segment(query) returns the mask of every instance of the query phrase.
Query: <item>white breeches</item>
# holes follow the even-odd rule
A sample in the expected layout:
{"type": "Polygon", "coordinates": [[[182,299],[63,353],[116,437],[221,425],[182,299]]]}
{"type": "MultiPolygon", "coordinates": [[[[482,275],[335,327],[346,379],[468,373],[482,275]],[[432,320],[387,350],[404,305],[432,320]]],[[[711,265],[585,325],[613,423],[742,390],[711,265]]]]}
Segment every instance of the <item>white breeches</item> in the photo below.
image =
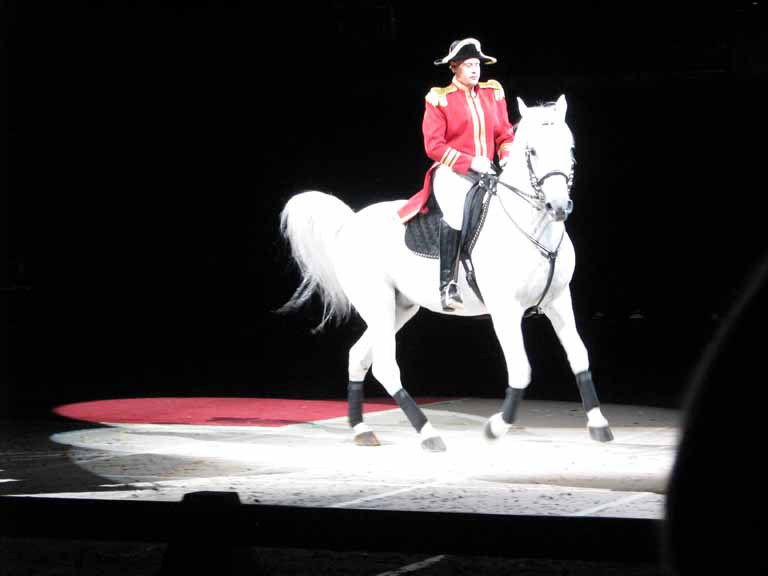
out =
{"type": "Polygon", "coordinates": [[[443,220],[453,229],[460,230],[462,226],[465,198],[473,183],[468,177],[455,172],[447,166],[441,165],[435,171],[433,178],[433,193],[438,204],[443,213],[443,220]]]}

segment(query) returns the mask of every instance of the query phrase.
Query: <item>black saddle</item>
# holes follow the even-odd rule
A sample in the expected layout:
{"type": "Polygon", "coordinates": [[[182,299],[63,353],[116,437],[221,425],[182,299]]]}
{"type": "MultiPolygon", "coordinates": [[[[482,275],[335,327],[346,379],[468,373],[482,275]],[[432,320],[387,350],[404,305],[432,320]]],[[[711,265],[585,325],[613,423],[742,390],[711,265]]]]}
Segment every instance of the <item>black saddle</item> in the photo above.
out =
{"type": "MultiPolygon", "coordinates": [[[[462,233],[460,243],[459,258],[465,269],[468,282],[478,297],[482,301],[481,295],[474,276],[474,270],[471,260],[471,254],[485,220],[491,194],[491,186],[488,179],[481,176],[466,195],[462,233]]],[[[439,259],[439,232],[442,213],[435,199],[434,194],[430,194],[427,204],[428,210],[427,214],[419,214],[406,223],[405,242],[407,247],[416,255],[427,258],[439,259]]]]}

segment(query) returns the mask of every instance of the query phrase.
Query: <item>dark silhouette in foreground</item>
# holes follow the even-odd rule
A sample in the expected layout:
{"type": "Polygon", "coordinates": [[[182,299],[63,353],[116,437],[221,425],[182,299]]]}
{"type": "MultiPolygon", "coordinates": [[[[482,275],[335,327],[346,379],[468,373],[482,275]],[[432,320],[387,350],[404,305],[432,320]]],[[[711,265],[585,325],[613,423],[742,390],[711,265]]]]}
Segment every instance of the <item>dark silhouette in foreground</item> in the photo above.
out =
{"type": "Polygon", "coordinates": [[[768,572],[765,559],[766,527],[765,483],[763,469],[766,451],[763,430],[766,417],[767,359],[766,331],[768,288],[768,253],[757,265],[733,304],[727,317],[708,346],[691,376],[690,386],[685,403],[681,442],[669,484],[663,540],[665,560],[673,575],[680,576],[705,574],[764,574],[768,572]]]}

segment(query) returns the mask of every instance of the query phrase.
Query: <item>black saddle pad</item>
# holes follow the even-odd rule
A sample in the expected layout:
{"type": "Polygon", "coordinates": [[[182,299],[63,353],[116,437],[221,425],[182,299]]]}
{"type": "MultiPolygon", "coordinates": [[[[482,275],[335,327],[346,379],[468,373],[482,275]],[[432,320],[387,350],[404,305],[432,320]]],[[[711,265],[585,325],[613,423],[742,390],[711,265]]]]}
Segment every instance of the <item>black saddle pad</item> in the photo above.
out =
{"type": "MultiPolygon", "coordinates": [[[[439,232],[442,213],[432,193],[427,204],[429,211],[425,214],[419,214],[410,220],[406,225],[405,242],[407,247],[414,253],[420,256],[428,258],[439,259],[439,232]]],[[[461,251],[463,255],[470,255],[485,218],[485,213],[487,209],[487,188],[474,186],[467,195],[465,208],[464,241],[461,251]]]]}
{"type": "Polygon", "coordinates": [[[433,196],[431,193],[427,202],[428,212],[425,214],[419,214],[410,220],[406,225],[406,231],[405,238],[406,246],[414,253],[423,257],[436,259],[439,258],[439,234],[440,222],[442,218],[442,213],[433,196]]]}

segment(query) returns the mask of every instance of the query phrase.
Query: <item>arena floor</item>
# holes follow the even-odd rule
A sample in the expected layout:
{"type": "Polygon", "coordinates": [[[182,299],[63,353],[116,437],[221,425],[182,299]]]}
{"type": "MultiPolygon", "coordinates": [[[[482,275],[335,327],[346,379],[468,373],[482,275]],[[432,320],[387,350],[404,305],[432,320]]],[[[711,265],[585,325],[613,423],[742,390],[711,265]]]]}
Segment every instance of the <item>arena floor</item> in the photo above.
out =
{"type": "Polygon", "coordinates": [[[481,433],[486,418],[498,409],[498,401],[483,399],[417,399],[435,428],[441,432],[449,450],[443,453],[423,452],[417,436],[398,407],[367,403],[365,421],[376,431],[383,445],[376,447],[355,446],[343,412],[343,402],[313,401],[309,410],[300,400],[200,399],[193,408],[188,399],[147,399],[124,401],[125,409],[120,417],[120,401],[112,401],[104,415],[120,422],[99,422],[99,402],[58,408],[59,417],[41,422],[2,424],[0,440],[0,491],[1,495],[118,500],[178,501],[189,491],[236,491],[242,503],[337,508],[464,512],[519,515],[597,516],[629,518],[662,518],[664,491],[673,460],[679,428],[679,413],[673,410],[629,405],[603,405],[602,410],[613,429],[615,440],[604,444],[589,439],[581,405],[564,402],[524,401],[515,427],[502,439],[489,443],[481,433]],[[165,406],[162,420],[184,423],[160,423],[135,411],[142,405],[145,414],[157,414],[157,406],[165,406]],[[260,406],[281,418],[259,417],[260,406]],[[303,422],[308,414],[331,416],[303,422]],[[168,418],[168,407],[176,406],[174,418],[168,418]],[[242,418],[243,405],[252,417],[242,418]]]}

